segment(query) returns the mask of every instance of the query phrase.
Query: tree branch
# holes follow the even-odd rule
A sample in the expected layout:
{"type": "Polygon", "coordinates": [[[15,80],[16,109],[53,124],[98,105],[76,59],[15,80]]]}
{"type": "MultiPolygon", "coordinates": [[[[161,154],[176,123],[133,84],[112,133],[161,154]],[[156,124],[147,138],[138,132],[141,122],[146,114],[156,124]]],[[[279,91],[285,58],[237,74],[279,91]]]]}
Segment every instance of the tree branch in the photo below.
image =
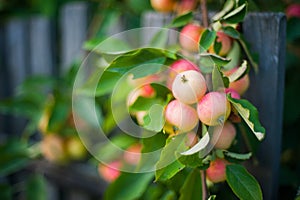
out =
{"type": "Polygon", "coordinates": [[[204,27],[207,28],[209,24],[207,8],[207,4],[206,0],[200,0],[200,6],[202,17],[202,22],[204,27]]]}
{"type": "Polygon", "coordinates": [[[202,200],[206,200],[208,197],[207,189],[206,180],[206,175],[205,170],[201,170],[200,172],[201,172],[202,189],[202,200]]]}

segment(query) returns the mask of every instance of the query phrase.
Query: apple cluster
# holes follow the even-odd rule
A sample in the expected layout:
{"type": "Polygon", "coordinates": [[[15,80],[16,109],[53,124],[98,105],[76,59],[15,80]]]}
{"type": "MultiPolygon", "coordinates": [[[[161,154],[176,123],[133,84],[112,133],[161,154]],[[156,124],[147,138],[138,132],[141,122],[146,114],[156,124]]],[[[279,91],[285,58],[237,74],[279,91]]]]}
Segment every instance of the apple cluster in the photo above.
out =
{"type": "Polygon", "coordinates": [[[174,11],[178,13],[179,14],[181,14],[192,11],[197,7],[198,1],[196,0],[151,0],[150,2],[154,10],[165,13],[174,11]]]}

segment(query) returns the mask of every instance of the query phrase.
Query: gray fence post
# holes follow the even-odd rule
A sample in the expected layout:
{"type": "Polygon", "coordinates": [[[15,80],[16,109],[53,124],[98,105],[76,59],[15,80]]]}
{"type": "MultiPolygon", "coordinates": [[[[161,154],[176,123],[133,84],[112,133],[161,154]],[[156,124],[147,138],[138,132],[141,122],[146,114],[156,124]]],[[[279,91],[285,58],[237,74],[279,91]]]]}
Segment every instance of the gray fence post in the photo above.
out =
{"type": "Polygon", "coordinates": [[[259,161],[259,167],[252,170],[254,174],[262,184],[265,199],[277,199],[278,190],[281,145],[283,102],[284,84],[285,62],[285,52],[286,48],[285,44],[286,32],[286,20],[284,14],[276,13],[253,13],[248,15],[243,25],[244,32],[246,40],[250,43],[253,51],[259,53],[259,74],[251,74],[251,84],[246,96],[258,109],[260,114],[260,119],[266,130],[266,137],[260,146],[257,154],[259,161]]]}
{"type": "Polygon", "coordinates": [[[29,59],[30,73],[32,74],[49,75],[53,74],[55,60],[54,51],[54,47],[55,43],[53,39],[53,28],[50,19],[42,16],[35,16],[30,19],[29,24],[29,44],[30,52],[29,59]]]}
{"type": "Polygon", "coordinates": [[[82,48],[84,40],[86,39],[88,18],[88,4],[81,2],[71,2],[73,3],[66,4],[61,10],[60,22],[61,44],[61,60],[60,64],[62,68],[60,70],[62,73],[66,71],[74,61],[74,59],[80,58],[83,54],[82,48]]]}

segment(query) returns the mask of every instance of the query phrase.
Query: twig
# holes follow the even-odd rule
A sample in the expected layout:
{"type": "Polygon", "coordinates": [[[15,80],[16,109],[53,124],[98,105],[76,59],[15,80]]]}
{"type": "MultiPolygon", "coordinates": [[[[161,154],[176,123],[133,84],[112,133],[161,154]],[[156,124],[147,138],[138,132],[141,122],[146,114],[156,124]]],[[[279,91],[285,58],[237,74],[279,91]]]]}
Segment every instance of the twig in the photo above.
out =
{"type": "Polygon", "coordinates": [[[202,200],[206,200],[208,197],[207,189],[206,180],[206,175],[205,170],[201,170],[200,172],[201,172],[202,189],[202,200]]]}
{"type": "Polygon", "coordinates": [[[206,0],[200,0],[200,6],[202,17],[203,26],[206,28],[207,28],[209,24],[208,21],[208,15],[207,8],[207,4],[206,0]]]}

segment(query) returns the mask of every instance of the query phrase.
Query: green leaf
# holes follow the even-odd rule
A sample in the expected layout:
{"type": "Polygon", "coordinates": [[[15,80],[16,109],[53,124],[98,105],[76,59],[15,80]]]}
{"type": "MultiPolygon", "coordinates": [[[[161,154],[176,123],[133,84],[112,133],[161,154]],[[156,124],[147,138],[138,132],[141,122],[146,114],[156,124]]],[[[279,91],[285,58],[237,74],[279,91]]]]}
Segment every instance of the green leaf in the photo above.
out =
{"type": "MultiPolygon", "coordinates": [[[[193,146],[193,147],[186,151],[181,153],[181,155],[186,155],[184,156],[191,155],[192,155],[203,150],[209,145],[210,137],[208,131],[199,141],[198,143],[193,146]]],[[[202,154],[199,154],[200,159],[201,158],[203,157],[202,154]]]]}
{"type": "Polygon", "coordinates": [[[228,76],[229,81],[232,82],[239,80],[241,78],[247,73],[248,69],[248,64],[246,60],[245,59],[239,68],[238,66],[238,69],[233,73],[229,75],[231,76],[228,76]]]}
{"type": "Polygon", "coordinates": [[[226,58],[230,60],[231,61],[227,64],[223,66],[223,69],[227,70],[225,71],[232,69],[240,64],[241,50],[241,48],[239,44],[235,39],[233,42],[233,43],[232,47],[228,54],[227,54],[226,58]]]}
{"type": "Polygon", "coordinates": [[[254,177],[241,165],[233,164],[235,165],[227,165],[226,168],[226,180],[229,185],[235,194],[242,200],[263,200],[262,193],[260,186],[254,177]]]}
{"type": "Polygon", "coordinates": [[[181,189],[180,190],[180,196],[179,200],[198,200],[202,198],[202,184],[200,170],[196,168],[188,175],[181,189]]]}
{"type": "Polygon", "coordinates": [[[240,39],[240,33],[234,28],[230,26],[225,26],[227,27],[223,27],[223,29],[222,29],[224,33],[232,38],[236,39],[240,39]]]}
{"type": "Polygon", "coordinates": [[[13,195],[12,186],[8,185],[10,184],[0,183],[0,199],[3,200],[11,200],[13,199],[13,195]]]}
{"type": "Polygon", "coordinates": [[[114,54],[118,55],[118,54],[130,51],[132,49],[128,43],[124,40],[118,38],[112,37],[110,37],[104,40],[92,40],[88,41],[84,44],[84,48],[88,50],[92,50],[100,54],[114,54]]]}
{"type": "Polygon", "coordinates": [[[215,15],[213,16],[212,20],[215,21],[219,20],[220,19],[227,13],[233,9],[235,5],[235,1],[233,0],[227,0],[224,4],[223,9],[215,15]]]}
{"type": "Polygon", "coordinates": [[[189,23],[189,22],[193,20],[193,13],[191,12],[189,12],[185,14],[179,16],[174,19],[173,20],[170,24],[165,27],[169,28],[176,28],[184,26],[189,23]]]}
{"type": "Polygon", "coordinates": [[[35,200],[45,200],[47,199],[47,195],[45,179],[42,175],[38,174],[33,174],[29,179],[27,182],[26,187],[26,199],[35,200]]]}
{"type": "Polygon", "coordinates": [[[235,108],[246,123],[248,126],[250,128],[257,138],[257,139],[261,141],[265,136],[265,128],[261,125],[259,121],[258,112],[256,108],[248,101],[244,99],[235,99],[230,96],[230,95],[231,94],[227,95],[227,99],[231,102],[232,106],[235,108]]]}
{"type": "Polygon", "coordinates": [[[165,123],[164,112],[164,106],[163,106],[159,104],[152,105],[148,113],[145,117],[144,119],[145,123],[144,128],[145,128],[152,131],[157,132],[161,131],[165,123]]]}
{"type": "Polygon", "coordinates": [[[198,167],[203,166],[202,159],[203,158],[200,158],[198,153],[197,153],[190,155],[182,155],[178,153],[177,152],[178,160],[178,161],[184,165],[189,167],[194,168],[198,167]]]}
{"type": "Polygon", "coordinates": [[[209,67],[211,70],[212,72],[214,65],[215,65],[219,67],[223,66],[229,63],[230,61],[229,59],[225,58],[222,57],[214,54],[206,53],[201,53],[200,56],[200,66],[201,68],[201,64],[205,65],[205,67],[209,67]]]}
{"type": "Polygon", "coordinates": [[[168,43],[169,29],[162,29],[156,33],[151,40],[149,45],[152,47],[158,48],[162,48],[166,47],[167,41],[168,43]]]}
{"type": "Polygon", "coordinates": [[[216,38],[216,31],[207,29],[202,33],[201,37],[199,45],[200,45],[199,48],[201,53],[204,52],[206,52],[209,48],[214,42],[216,38]]]}
{"type": "Polygon", "coordinates": [[[124,74],[132,70],[134,70],[132,72],[134,76],[134,78],[146,76],[154,73],[160,70],[162,65],[164,64],[167,59],[167,58],[176,60],[175,59],[177,58],[175,53],[170,52],[166,50],[153,48],[139,48],[141,49],[134,50],[126,53],[118,57],[114,60],[112,62],[108,67],[106,70],[112,72],[118,73],[123,75],[124,74]],[[147,68],[155,66],[155,70],[151,69],[147,69],[147,68]],[[142,71],[143,72],[141,76],[141,69],[142,71]],[[149,66],[142,66],[144,65],[148,65],[149,66]]]}
{"type": "Polygon", "coordinates": [[[170,190],[168,190],[168,191],[164,193],[164,195],[159,199],[162,200],[176,200],[177,199],[176,194],[174,191],[170,190]]]}
{"type": "Polygon", "coordinates": [[[216,195],[212,195],[207,199],[210,200],[215,200],[216,199],[216,195]]]}
{"type": "Polygon", "coordinates": [[[110,184],[106,191],[104,196],[104,200],[128,200],[137,199],[142,196],[142,195],[146,190],[150,182],[151,183],[152,182],[154,175],[153,173],[122,173],[118,179],[114,182],[110,184]]]}
{"type": "Polygon", "coordinates": [[[150,110],[152,106],[157,104],[162,105],[164,105],[164,100],[160,98],[152,98],[138,97],[138,98],[134,103],[134,104],[130,106],[130,111],[146,111],[150,110]]]}
{"type": "Polygon", "coordinates": [[[247,58],[250,63],[250,64],[253,68],[256,73],[258,72],[258,66],[256,62],[254,60],[248,48],[248,47],[243,39],[239,39],[238,41],[240,44],[243,50],[246,55],[247,58]]]}
{"type": "Polygon", "coordinates": [[[27,145],[27,144],[22,141],[19,140],[21,139],[12,139],[3,144],[0,145],[0,177],[9,175],[20,170],[26,166],[29,162],[30,161],[28,156],[27,145]]]}
{"type": "Polygon", "coordinates": [[[251,158],[252,154],[251,152],[244,154],[237,153],[231,152],[225,150],[222,152],[226,155],[225,156],[236,159],[241,160],[247,160],[251,158]]]}
{"type": "Polygon", "coordinates": [[[118,81],[122,76],[121,74],[113,72],[108,71],[104,71],[104,72],[101,77],[97,86],[97,87],[96,91],[95,96],[102,96],[108,94],[112,92],[115,86],[118,81]]]}
{"type": "Polygon", "coordinates": [[[227,88],[229,85],[229,79],[225,76],[223,74],[219,69],[219,68],[215,66],[212,73],[212,78],[213,90],[216,91],[220,89],[227,88]]]}
{"type": "Polygon", "coordinates": [[[222,17],[221,21],[223,21],[230,24],[235,24],[243,21],[245,16],[246,16],[247,10],[247,3],[245,3],[235,9],[224,16],[222,17]]]}
{"type": "Polygon", "coordinates": [[[156,165],[156,175],[155,173],[156,180],[165,181],[171,178],[184,168],[185,166],[178,161],[176,157],[175,152],[181,152],[185,150],[186,148],[184,138],[185,134],[180,134],[167,140],[167,143],[163,149],[159,160],[156,165]]]}

